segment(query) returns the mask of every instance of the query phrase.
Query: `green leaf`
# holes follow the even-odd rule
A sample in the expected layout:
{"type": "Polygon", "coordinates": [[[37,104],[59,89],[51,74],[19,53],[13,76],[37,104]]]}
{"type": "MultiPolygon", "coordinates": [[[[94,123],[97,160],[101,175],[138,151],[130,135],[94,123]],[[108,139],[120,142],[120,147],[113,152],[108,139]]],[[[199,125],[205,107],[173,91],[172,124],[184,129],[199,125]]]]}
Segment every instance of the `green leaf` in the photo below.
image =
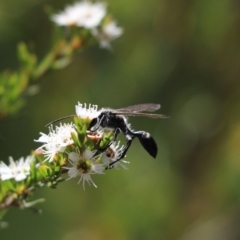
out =
{"type": "Polygon", "coordinates": [[[18,49],[17,47],[18,53],[18,58],[21,64],[22,64],[22,68],[29,71],[33,69],[33,68],[36,64],[37,63],[37,59],[36,55],[29,52],[25,43],[22,42],[18,44],[18,49]]]}
{"type": "Polygon", "coordinates": [[[81,147],[82,146],[81,142],[80,142],[78,137],[75,133],[71,132],[71,135],[74,142],[77,146],[81,147]]]}

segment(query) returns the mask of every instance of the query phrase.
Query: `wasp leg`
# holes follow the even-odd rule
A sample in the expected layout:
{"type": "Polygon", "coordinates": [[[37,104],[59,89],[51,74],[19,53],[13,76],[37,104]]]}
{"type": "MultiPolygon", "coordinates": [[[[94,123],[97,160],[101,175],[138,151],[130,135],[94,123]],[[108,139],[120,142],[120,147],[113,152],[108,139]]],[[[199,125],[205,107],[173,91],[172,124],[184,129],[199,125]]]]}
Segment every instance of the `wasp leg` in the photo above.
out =
{"type": "Polygon", "coordinates": [[[104,116],[101,116],[100,120],[99,118],[93,118],[89,125],[88,130],[93,132],[96,131],[97,131],[97,130],[101,124],[104,118],[104,116]]]}
{"type": "Polygon", "coordinates": [[[113,162],[110,163],[108,167],[104,168],[107,169],[105,170],[113,168],[115,163],[119,161],[124,158],[128,150],[131,145],[132,141],[133,140],[135,136],[130,135],[126,135],[127,141],[127,143],[125,147],[124,147],[119,155],[118,159],[113,162]]]}
{"type": "Polygon", "coordinates": [[[117,140],[118,134],[122,131],[118,128],[116,128],[114,132],[113,140],[111,141],[105,146],[101,148],[100,146],[98,149],[99,151],[103,152],[107,150],[112,144],[114,142],[117,140]]]}

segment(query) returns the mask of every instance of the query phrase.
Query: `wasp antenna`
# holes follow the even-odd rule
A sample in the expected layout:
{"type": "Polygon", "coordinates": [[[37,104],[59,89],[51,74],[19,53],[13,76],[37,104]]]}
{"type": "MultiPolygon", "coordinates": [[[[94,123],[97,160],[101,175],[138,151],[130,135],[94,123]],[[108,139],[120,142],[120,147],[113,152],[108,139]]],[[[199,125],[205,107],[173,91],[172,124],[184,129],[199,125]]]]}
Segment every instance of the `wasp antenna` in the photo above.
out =
{"type": "Polygon", "coordinates": [[[51,122],[44,126],[47,127],[53,124],[62,120],[76,116],[77,115],[70,115],[60,118],[57,119],[51,122]]]}

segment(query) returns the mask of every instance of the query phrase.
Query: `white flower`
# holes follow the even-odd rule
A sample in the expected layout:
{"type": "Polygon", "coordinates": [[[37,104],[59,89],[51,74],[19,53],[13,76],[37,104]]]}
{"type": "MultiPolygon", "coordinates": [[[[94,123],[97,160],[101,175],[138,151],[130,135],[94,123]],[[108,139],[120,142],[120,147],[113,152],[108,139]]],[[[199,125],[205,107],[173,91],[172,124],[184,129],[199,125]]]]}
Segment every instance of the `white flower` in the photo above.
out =
{"type": "Polygon", "coordinates": [[[97,163],[96,160],[99,156],[94,156],[96,152],[97,151],[91,151],[86,149],[81,156],[78,152],[71,152],[69,155],[69,162],[71,163],[72,167],[69,168],[65,167],[68,171],[69,179],[74,178],[80,176],[80,178],[78,182],[78,185],[82,180],[83,187],[85,191],[85,182],[88,182],[90,186],[91,184],[95,187],[97,187],[91,178],[91,174],[103,174],[103,170],[105,169],[104,165],[102,164],[97,163]]]}
{"type": "Polygon", "coordinates": [[[87,105],[88,104],[81,104],[79,101],[78,105],[75,106],[76,111],[76,115],[80,118],[85,119],[90,119],[90,120],[97,117],[99,114],[98,107],[97,105],[93,105],[89,104],[88,108],[87,105]]]}
{"type": "Polygon", "coordinates": [[[87,1],[83,1],[85,2],[79,3],[81,10],[81,15],[80,17],[77,25],[80,26],[90,29],[98,26],[103,18],[106,14],[106,5],[102,3],[91,3],[87,1]]]}
{"type": "MultiPolygon", "coordinates": [[[[122,153],[122,149],[123,150],[125,146],[124,145],[120,147],[120,143],[119,141],[116,145],[115,141],[103,154],[102,158],[102,162],[108,166],[112,163],[116,161],[122,153]]],[[[128,169],[127,168],[123,163],[127,164],[130,162],[120,159],[122,160],[120,160],[113,164],[113,167],[117,169],[119,165],[120,166],[124,168],[124,169],[128,169]]]]}
{"type": "Polygon", "coordinates": [[[61,26],[68,26],[75,25],[80,27],[84,27],[88,29],[90,29],[98,26],[106,14],[106,5],[102,3],[92,3],[88,1],[81,1],[83,2],[78,2],[70,6],[66,7],[66,8],[63,12],[56,14],[52,16],[52,20],[57,24],[61,26]]]}
{"type": "Polygon", "coordinates": [[[67,6],[63,12],[56,14],[55,13],[52,17],[52,21],[53,21],[57,24],[61,26],[68,26],[77,25],[77,24],[79,17],[79,7],[78,9],[77,4],[75,4],[71,6],[67,6]]]}
{"type": "Polygon", "coordinates": [[[43,142],[44,144],[39,148],[37,149],[42,149],[44,155],[49,162],[53,161],[55,155],[59,152],[64,152],[67,146],[68,146],[74,143],[73,139],[71,134],[73,133],[77,135],[73,122],[69,124],[60,124],[60,126],[56,126],[56,127],[55,131],[52,127],[49,128],[50,132],[48,135],[43,133],[39,133],[42,135],[38,140],[34,140],[37,142],[43,142]]]}
{"type": "Polygon", "coordinates": [[[33,157],[29,156],[24,159],[23,157],[18,160],[19,161],[14,161],[12,157],[9,157],[9,166],[7,166],[4,162],[0,162],[0,179],[3,181],[14,178],[17,181],[21,181],[23,180],[29,175],[30,171],[30,165],[33,157]]]}
{"type": "Polygon", "coordinates": [[[121,36],[123,32],[123,28],[117,26],[116,22],[114,21],[112,21],[106,24],[99,30],[95,28],[91,31],[93,35],[94,36],[98,39],[100,43],[100,47],[104,48],[111,49],[111,47],[110,42],[114,40],[120,36],[121,36]]]}

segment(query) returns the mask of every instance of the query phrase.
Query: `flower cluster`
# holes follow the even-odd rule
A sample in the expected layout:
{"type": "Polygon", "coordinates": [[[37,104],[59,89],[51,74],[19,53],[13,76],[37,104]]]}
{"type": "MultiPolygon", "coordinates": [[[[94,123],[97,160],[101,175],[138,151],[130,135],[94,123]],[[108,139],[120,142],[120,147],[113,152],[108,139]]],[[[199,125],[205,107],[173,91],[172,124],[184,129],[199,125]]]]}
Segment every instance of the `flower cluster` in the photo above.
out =
{"type": "Polygon", "coordinates": [[[100,47],[105,48],[111,48],[110,42],[121,36],[123,32],[122,28],[117,26],[116,21],[110,19],[110,18],[107,14],[106,4],[102,3],[92,3],[86,0],[84,1],[80,1],[66,7],[63,11],[59,13],[53,14],[51,18],[53,22],[60,26],[69,27],[76,27],[85,29],[89,30],[93,37],[94,37],[99,41],[100,47]]]}
{"type": "Polygon", "coordinates": [[[12,157],[9,157],[9,165],[7,165],[3,162],[0,162],[0,179],[3,181],[11,179],[13,179],[18,182],[23,180],[27,178],[27,177],[30,173],[30,165],[32,161],[32,157],[31,156],[27,156],[25,160],[23,157],[18,160],[19,161],[14,161],[12,157]]]}
{"type": "Polygon", "coordinates": [[[84,104],[83,104],[79,102],[78,101],[78,105],[75,106],[76,114],[79,118],[84,119],[89,119],[90,121],[94,118],[98,116],[99,112],[98,111],[98,106],[96,105],[91,105],[90,103],[88,107],[86,103],[84,104]]]}
{"type": "Polygon", "coordinates": [[[124,164],[129,162],[123,160],[117,161],[122,151],[124,146],[120,147],[120,142],[116,143],[112,143],[111,140],[114,134],[101,128],[97,129],[93,132],[87,130],[89,125],[93,119],[97,117],[100,113],[97,105],[85,104],[78,103],[75,107],[76,115],[74,118],[74,123],[66,124],[60,124],[60,126],[56,126],[55,129],[51,125],[49,134],[40,133],[41,135],[39,139],[34,141],[44,143],[38,150],[41,150],[43,155],[44,155],[45,161],[51,162],[59,159],[58,155],[63,154],[71,166],[64,166],[63,169],[67,170],[70,179],[80,176],[79,184],[81,181],[85,189],[85,181],[96,187],[91,178],[91,174],[103,174],[103,171],[112,163],[117,162],[111,166],[117,169],[119,165],[126,169],[124,164]],[[107,145],[106,149],[102,148],[107,145]]]}
{"type": "Polygon", "coordinates": [[[91,3],[87,1],[81,1],[83,2],[78,2],[70,6],[67,6],[63,12],[56,14],[52,16],[52,20],[57,24],[61,26],[69,26],[74,25],[79,27],[83,27],[89,29],[91,29],[98,26],[106,14],[106,5],[102,3],[91,3]]]}
{"type": "Polygon", "coordinates": [[[60,126],[57,126],[55,130],[53,128],[51,124],[50,128],[50,132],[48,135],[40,132],[41,136],[38,140],[34,140],[37,142],[41,142],[45,143],[38,149],[42,149],[43,153],[46,158],[46,160],[53,161],[55,155],[60,152],[64,152],[67,146],[73,144],[72,134],[77,134],[77,133],[72,122],[71,124],[60,124],[60,126]]]}
{"type": "Polygon", "coordinates": [[[112,168],[118,169],[120,166],[125,169],[128,162],[123,160],[118,161],[124,150],[124,146],[120,146],[120,142],[112,142],[114,133],[99,126],[96,129],[89,131],[89,127],[92,120],[98,117],[101,112],[96,105],[78,103],[75,107],[76,113],[74,116],[74,123],[62,124],[61,122],[59,126],[54,127],[50,125],[48,134],[40,132],[40,138],[34,141],[42,143],[42,145],[30,156],[15,161],[10,156],[9,161],[9,165],[7,165],[3,162],[0,162],[0,180],[4,181],[12,179],[17,182],[24,181],[33,177],[36,185],[40,186],[48,183],[53,184],[58,181],[58,179],[62,173],[67,172],[70,179],[77,177],[80,178],[78,183],[82,183],[84,190],[86,182],[91,185],[96,186],[91,177],[94,174],[103,174],[105,169],[112,168]]]}

